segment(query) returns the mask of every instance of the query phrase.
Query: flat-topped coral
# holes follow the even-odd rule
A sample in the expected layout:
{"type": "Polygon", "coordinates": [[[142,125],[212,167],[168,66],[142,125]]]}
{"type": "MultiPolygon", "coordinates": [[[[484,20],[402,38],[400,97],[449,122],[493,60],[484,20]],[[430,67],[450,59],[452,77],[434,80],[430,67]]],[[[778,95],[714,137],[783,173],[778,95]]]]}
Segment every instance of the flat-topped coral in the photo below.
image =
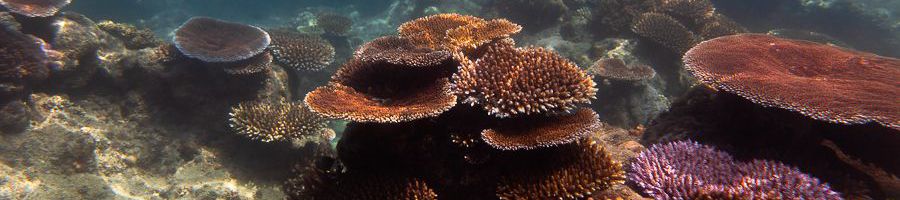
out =
{"type": "Polygon", "coordinates": [[[645,13],[635,20],[631,30],[637,34],[647,38],[679,53],[683,53],[689,49],[700,40],[691,30],[675,19],[667,15],[659,13],[645,13]]]}
{"type": "Polygon", "coordinates": [[[453,49],[474,49],[495,39],[504,38],[517,33],[522,30],[522,26],[509,21],[505,19],[494,19],[484,22],[471,24],[448,30],[445,35],[449,41],[449,46],[453,49]]]}
{"type": "Polygon", "coordinates": [[[260,28],[248,25],[205,17],[194,17],[187,21],[176,30],[173,40],[178,49],[186,56],[206,62],[232,62],[250,58],[264,51],[269,45],[271,40],[269,34],[260,28]]]}
{"type": "Polygon", "coordinates": [[[71,3],[71,0],[0,0],[0,5],[2,5],[11,11],[25,16],[32,17],[47,17],[55,15],[60,9],[71,3]]]}
{"type": "Polygon", "coordinates": [[[876,122],[895,129],[900,129],[900,86],[900,60],[806,41],[784,39],[767,35],[751,34],[731,35],[703,42],[686,53],[683,60],[688,70],[702,82],[741,96],[761,105],[778,107],[798,112],[816,119],[839,123],[854,124],[876,122]]]}
{"type": "Polygon", "coordinates": [[[484,19],[466,15],[449,13],[445,14],[440,14],[423,17],[401,24],[398,28],[398,35],[409,40],[418,45],[422,45],[434,49],[442,49],[446,43],[446,34],[448,30],[454,29],[463,26],[472,24],[485,22],[484,19]]]}
{"type": "Polygon", "coordinates": [[[140,49],[152,47],[160,45],[163,42],[155,36],[151,29],[143,28],[138,28],[132,25],[113,22],[114,21],[103,21],[97,24],[98,28],[122,40],[128,49],[140,49]]]}
{"type": "Polygon", "coordinates": [[[395,36],[384,36],[364,44],[357,50],[355,51],[354,56],[358,59],[368,62],[385,62],[398,65],[421,67],[440,65],[441,63],[450,59],[450,53],[443,50],[435,50],[430,48],[418,46],[414,44],[408,39],[395,36]]]}
{"type": "Polygon", "coordinates": [[[595,95],[597,90],[594,83],[589,76],[573,63],[553,52],[540,48],[533,48],[519,49],[504,45],[487,46],[485,54],[475,62],[463,62],[459,72],[453,76],[454,90],[466,103],[482,105],[491,115],[502,117],[509,117],[515,115],[521,115],[545,113],[566,112],[574,110],[578,104],[588,104],[595,95]]]}
{"type": "Polygon", "coordinates": [[[314,71],[323,69],[329,65],[334,61],[335,51],[334,47],[326,40],[318,36],[305,34],[293,30],[277,29],[272,30],[268,30],[272,40],[272,44],[268,47],[275,58],[275,62],[280,65],[298,70],[310,70],[314,71]]]}
{"type": "Polygon", "coordinates": [[[506,150],[510,150],[533,149],[543,147],[547,147],[570,143],[576,141],[589,135],[600,129],[603,125],[599,120],[597,115],[593,110],[586,108],[580,108],[575,113],[555,116],[528,116],[503,119],[499,121],[497,126],[483,131],[482,136],[485,142],[497,149],[506,150]]]}
{"type": "Polygon", "coordinates": [[[780,199],[789,198],[812,199],[842,199],[839,194],[831,190],[829,186],[812,177],[801,172],[797,169],[777,162],[757,160],[744,163],[737,163],[729,154],[695,142],[683,141],[664,144],[655,145],[640,154],[631,165],[629,170],[628,179],[634,182],[646,193],[656,199],[780,199]]]}
{"type": "Polygon", "coordinates": [[[291,102],[282,101],[278,102],[249,102],[241,103],[231,109],[229,126],[239,134],[258,140],[265,142],[280,141],[286,141],[294,139],[302,139],[318,137],[325,137],[322,132],[327,126],[327,120],[321,116],[308,110],[307,106],[297,102],[291,102]]]}
{"type": "Polygon", "coordinates": [[[582,199],[591,197],[591,194],[604,190],[615,184],[621,184],[625,180],[621,165],[613,160],[600,144],[590,141],[584,141],[577,143],[559,147],[555,149],[547,149],[548,155],[540,156],[536,159],[522,159],[528,161],[517,167],[511,167],[498,184],[497,195],[500,199],[582,199]]]}
{"type": "Polygon", "coordinates": [[[600,77],[619,80],[634,81],[646,80],[655,77],[656,73],[651,67],[640,64],[627,65],[624,60],[615,58],[609,58],[607,59],[601,59],[597,61],[587,70],[589,74],[595,75],[600,77]]]}
{"type": "Polygon", "coordinates": [[[22,83],[31,80],[38,80],[46,78],[49,73],[49,66],[50,60],[47,54],[46,44],[41,40],[35,37],[21,33],[10,28],[4,27],[0,27],[0,82],[5,82],[22,83]]]}
{"type": "Polygon", "coordinates": [[[322,29],[326,33],[342,36],[346,35],[352,27],[353,21],[349,18],[345,16],[336,13],[330,12],[324,12],[316,15],[316,23],[317,27],[322,29]]]}

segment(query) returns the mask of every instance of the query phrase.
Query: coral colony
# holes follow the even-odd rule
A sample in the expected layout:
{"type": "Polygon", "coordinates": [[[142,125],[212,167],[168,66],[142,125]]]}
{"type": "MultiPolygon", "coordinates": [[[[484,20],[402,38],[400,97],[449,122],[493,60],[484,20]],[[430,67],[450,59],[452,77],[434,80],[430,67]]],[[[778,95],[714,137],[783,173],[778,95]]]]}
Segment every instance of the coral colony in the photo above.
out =
{"type": "Polygon", "coordinates": [[[292,27],[188,15],[171,24],[171,41],[158,37],[151,28],[108,20],[97,23],[80,14],[63,9],[71,0],[0,0],[0,131],[0,199],[107,199],[121,196],[156,199],[516,199],[898,199],[896,152],[883,151],[896,145],[876,146],[874,151],[860,146],[900,142],[900,60],[827,44],[752,33],[707,0],[622,0],[552,1],[501,0],[483,5],[466,1],[416,1],[392,5],[384,20],[361,18],[353,6],[339,9],[309,8],[292,27]],[[646,114],[633,130],[622,129],[611,119],[650,106],[650,98],[662,98],[662,114],[646,114]],[[778,152],[780,143],[796,144],[805,153],[778,152]],[[590,104],[617,107],[618,102],[629,108],[593,110],[590,104]],[[762,141],[772,149],[741,148],[762,141]],[[861,137],[860,141],[840,141],[841,137],[861,137]],[[488,10],[479,16],[460,14],[488,10]],[[789,138],[761,138],[755,134],[789,138]]]}

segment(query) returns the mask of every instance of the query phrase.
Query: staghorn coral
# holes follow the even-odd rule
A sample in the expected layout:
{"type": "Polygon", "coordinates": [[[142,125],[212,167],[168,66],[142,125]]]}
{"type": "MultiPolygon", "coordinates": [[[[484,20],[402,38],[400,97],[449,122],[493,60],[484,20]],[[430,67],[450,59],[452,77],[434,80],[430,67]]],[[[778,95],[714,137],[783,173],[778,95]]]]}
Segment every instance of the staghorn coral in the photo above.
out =
{"type": "Polygon", "coordinates": [[[216,64],[221,66],[226,73],[233,74],[252,74],[265,71],[269,69],[273,59],[272,54],[265,52],[250,58],[236,62],[220,63],[216,64]]]}
{"type": "Polygon", "coordinates": [[[471,16],[451,13],[427,16],[410,21],[401,24],[398,28],[398,32],[399,36],[408,39],[414,43],[414,44],[424,46],[433,49],[442,49],[446,43],[446,34],[448,30],[454,29],[463,26],[472,24],[485,22],[485,20],[483,19],[471,16]]]}
{"type": "Polygon", "coordinates": [[[604,125],[599,121],[598,116],[593,110],[586,108],[582,108],[571,114],[555,116],[528,116],[503,119],[499,121],[497,126],[483,131],[482,136],[483,140],[494,148],[504,150],[513,150],[530,149],[553,146],[570,143],[585,137],[598,130],[604,125]]]}
{"type": "Polygon", "coordinates": [[[900,98],[900,82],[896,82],[900,76],[900,60],[806,41],[783,39],[768,35],[750,34],[742,34],[717,38],[703,42],[686,53],[683,59],[687,69],[702,82],[741,96],[761,105],[778,107],[798,112],[815,119],[846,124],[856,124],[874,121],[894,129],[900,129],[900,106],[896,100],[900,98]]]}
{"type": "Polygon", "coordinates": [[[155,36],[152,30],[145,28],[141,29],[128,24],[117,23],[112,21],[103,21],[97,24],[98,28],[122,40],[128,49],[140,49],[158,46],[163,42],[155,36]]]}
{"type": "Polygon", "coordinates": [[[589,74],[592,74],[600,77],[619,80],[634,81],[646,80],[655,77],[656,73],[651,67],[645,65],[639,64],[626,65],[624,60],[616,58],[609,58],[605,59],[601,59],[597,61],[587,70],[589,74]]]}
{"type": "Polygon", "coordinates": [[[711,17],[707,18],[699,32],[701,37],[707,39],[711,39],[723,36],[729,35],[733,35],[741,33],[747,33],[748,31],[742,26],[736,22],[725,16],[720,14],[716,14],[711,17]]]}
{"type": "Polygon", "coordinates": [[[700,40],[694,33],[675,19],[667,15],[659,13],[645,13],[635,20],[631,30],[639,35],[647,38],[677,52],[682,53],[689,49],[700,40]]]}
{"type": "Polygon", "coordinates": [[[438,65],[450,59],[450,53],[443,50],[435,50],[430,48],[417,46],[407,39],[394,36],[384,36],[362,45],[354,54],[356,58],[366,62],[386,62],[392,64],[419,67],[433,66],[438,65]]]}
{"type": "Polygon", "coordinates": [[[316,15],[316,23],[317,27],[322,29],[326,33],[342,36],[346,35],[352,27],[353,21],[349,18],[345,16],[336,13],[328,12],[324,12],[316,15]]]}
{"type": "Polygon", "coordinates": [[[250,58],[263,52],[270,43],[271,40],[269,34],[257,27],[205,17],[194,17],[187,21],[176,30],[173,40],[177,48],[186,56],[206,62],[231,62],[243,60],[250,58]]]}
{"type": "Polygon", "coordinates": [[[59,10],[69,4],[72,0],[0,0],[0,5],[2,5],[11,11],[25,16],[32,17],[47,17],[55,15],[59,10]]]}
{"type": "Polygon", "coordinates": [[[299,33],[297,31],[281,29],[268,30],[273,42],[268,48],[275,58],[276,63],[280,65],[298,70],[310,70],[315,71],[320,70],[328,66],[334,61],[335,51],[334,47],[326,40],[318,36],[299,33]]]}
{"type": "Polygon", "coordinates": [[[229,126],[238,133],[247,137],[265,142],[280,141],[284,141],[294,139],[301,139],[320,137],[325,137],[323,130],[327,128],[327,120],[321,116],[308,110],[307,106],[297,102],[288,102],[283,100],[278,102],[247,102],[241,103],[231,109],[229,122],[229,126]]]}
{"type": "Polygon", "coordinates": [[[508,117],[520,114],[530,114],[564,112],[573,111],[577,104],[589,103],[596,93],[595,84],[588,75],[568,60],[548,50],[537,48],[518,49],[504,45],[487,46],[483,56],[474,62],[463,61],[458,73],[453,75],[454,91],[463,98],[463,102],[473,104],[480,104],[492,115],[500,117],[508,117]]]}
{"type": "Polygon", "coordinates": [[[501,178],[497,188],[497,196],[501,199],[578,199],[589,198],[592,194],[609,188],[613,185],[624,183],[624,173],[620,164],[612,160],[610,156],[599,143],[591,141],[584,141],[573,144],[559,147],[555,149],[547,149],[547,155],[541,155],[536,159],[523,159],[524,162],[516,165],[529,167],[513,167],[501,178]]]}
{"type": "Polygon", "coordinates": [[[311,166],[298,170],[298,176],[290,179],[286,182],[284,187],[289,199],[302,200],[300,199],[319,200],[383,200],[394,199],[437,200],[437,194],[422,180],[418,178],[413,178],[390,174],[356,173],[351,173],[329,172],[311,166]]]}
{"type": "Polygon", "coordinates": [[[24,83],[30,80],[40,80],[46,78],[49,73],[49,68],[50,61],[47,53],[46,44],[41,40],[35,37],[21,33],[8,27],[0,27],[0,57],[0,82],[24,83]]]}
{"type": "Polygon", "coordinates": [[[501,38],[506,38],[521,31],[522,27],[519,25],[504,19],[494,19],[486,22],[471,24],[448,30],[445,35],[449,41],[448,45],[452,49],[474,49],[493,40],[501,38]]]}
{"type": "Polygon", "coordinates": [[[810,176],[802,173],[797,169],[783,164],[771,161],[755,160],[744,163],[738,163],[729,155],[712,147],[688,141],[682,141],[655,145],[638,155],[631,164],[627,178],[635,183],[647,194],[656,199],[780,199],[789,198],[812,199],[842,199],[839,194],[831,190],[829,186],[810,176]]]}

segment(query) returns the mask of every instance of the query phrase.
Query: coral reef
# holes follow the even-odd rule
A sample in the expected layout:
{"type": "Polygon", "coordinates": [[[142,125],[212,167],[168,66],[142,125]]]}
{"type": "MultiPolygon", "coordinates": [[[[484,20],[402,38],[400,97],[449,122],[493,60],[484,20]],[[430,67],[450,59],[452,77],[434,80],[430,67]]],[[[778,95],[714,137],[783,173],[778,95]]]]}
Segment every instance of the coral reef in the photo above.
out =
{"type": "Polygon", "coordinates": [[[138,28],[132,25],[114,22],[112,21],[103,21],[97,24],[98,28],[118,38],[124,42],[126,47],[130,49],[140,49],[158,46],[163,42],[149,29],[145,28],[138,28]]]}
{"type": "Polygon", "coordinates": [[[30,115],[25,104],[20,101],[13,101],[9,102],[0,102],[0,134],[9,134],[20,133],[28,128],[29,124],[30,115]]]}
{"type": "Polygon", "coordinates": [[[285,189],[290,199],[314,199],[355,200],[407,199],[428,200],[437,200],[437,195],[423,180],[412,178],[408,178],[391,174],[345,173],[330,173],[311,166],[301,169],[300,176],[287,181],[285,189]]]}
{"type": "Polygon", "coordinates": [[[777,162],[761,160],[755,160],[747,162],[736,162],[732,156],[715,148],[688,141],[654,145],[639,155],[631,165],[628,176],[629,180],[634,182],[648,194],[657,199],[772,199],[793,198],[816,199],[842,199],[839,194],[831,190],[827,184],[820,183],[818,179],[809,176],[792,167],[777,162]]]}
{"type": "Polygon", "coordinates": [[[252,26],[205,17],[196,17],[189,20],[176,30],[173,40],[180,51],[186,56],[208,62],[233,62],[248,59],[261,53],[267,48],[271,41],[269,34],[262,29],[252,26]]]}
{"type": "Polygon", "coordinates": [[[335,53],[334,47],[327,41],[318,36],[303,34],[292,30],[277,29],[273,30],[268,30],[272,40],[272,44],[268,48],[275,58],[275,62],[282,66],[299,70],[309,70],[313,71],[320,70],[328,66],[334,61],[335,53]]]}
{"type": "Polygon", "coordinates": [[[484,19],[466,15],[447,13],[449,14],[440,14],[428,16],[406,22],[400,25],[397,30],[400,37],[410,39],[414,44],[421,45],[434,49],[446,48],[447,40],[446,35],[447,31],[467,25],[478,23],[485,23],[484,19]]]}
{"type": "Polygon", "coordinates": [[[699,42],[700,38],[695,35],[692,31],[673,18],[664,14],[656,13],[645,13],[635,20],[632,29],[637,34],[650,39],[678,52],[685,52],[699,42]]]}
{"type": "Polygon", "coordinates": [[[229,62],[218,64],[217,65],[223,68],[226,73],[233,74],[252,74],[257,73],[268,70],[270,66],[273,61],[273,56],[269,53],[265,52],[244,60],[233,62],[229,62]]]}
{"type": "MultiPolygon", "coordinates": [[[[591,197],[591,195],[607,189],[614,185],[624,182],[624,173],[620,164],[613,161],[609,155],[599,143],[590,141],[583,141],[558,148],[548,152],[538,152],[545,154],[536,156],[522,156],[526,159],[516,160],[522,164],[517,166],[527,165],[530,167],[514,167],[505,172],[498,185],[497,192],[498,199],[579,199],[591,197]]],[[[525,152],[530,153],[535,154],[535,152],[525,152]]]]}
{"type": "Polygon", "coordinates": [[[507,118],[500,121],[497,126],[483,131],[482,134],[484,141],[496,149],[509,150],[532,149],[537,148],[554,146],[571,143],[587,136],[602,127],[603,125],[599,120],[597,115],[593,110],[586,108],[581,108],[570,115],[550,116],[530,116],[507,118]]]}
{"type": "Polygon", "coordinates": [[[229,115],[231,117],[229,126],[239,134],[258,140],[265,142],[295,140],[310,140],[314,141],[318,138],[325,138],[323,132],[327,124],[327,120],[317,114],[310,111],[306,106],[301,103],[280,101],[275,103],[261,102],[245,102],[233,107],[229,115]]]}
{"type": "Polygon", "coordinates": [[[4,27],[0,27],[0,38],[2,38],[2,45],[0,45],[0,75],[0,82],[23,83],[30,81],[40,80],[45,78],[49,75],[50,59],[47,54],[46,44],[42,40],[32,36],[24,34],[10,28],[4,27]]]}
{"type": "Polygon", "coordinates": [[[418,46],[414,44],[408,39],[395,36],[383,36],[362,45],[354,54],[355,57],[366,62],[379,62],[383,61],[391,64],[418,67],[422,67],[438,65],[450,59],[451,55],[448,51],[440,50],[434,50],[430,48],[418,46]]]}
{"type": "Polygon", "coordinates": [[[354,22],[349,18],[345,16],[336,13],[330,12],[324,12],[316,15],[316,24],[318,28],[322,29],[325,33],[330,34],[341,36],[345,36],[350,30],[354,22]]]}
{"type": "Polygon", "coordinates": [[[55,15],[59,10],[69,4],[72,0],[0,0],[0,5],[2,5],[13,12],[26,16],[31,17],[47,17],[55,15]]]}
{"type": "Polygon", "coordinates": [[[590,74],[604,78],[628,81],[637,81],[650,79],[656,76],[656,72],[650,67],[645,65],[637,64],[627,65],[623,59],[610,58],[608,59],[602,59],[595,62],[587,71],[590,74]]]}
{"type": "Polygon", "coordinates": [[[718,38],[701,43],[685,54],[684,59],[687,69],[702,82],[739,95],[759,104],[778,107],[798,112],[816,119],[839,123],[852,124],[866,123],[873,121],[895,129],[900,129],[900,106],[896,100],[900,95],[896,82],[896,77],[900,77],[900,60],[866,53],[847,50],[827,45],[804,41],[783,39],[766,35],[745,34],[718,38]]]}
{"type": "Polygon", "coordinates": [[[470,24],[446,31],[446,36],[449,40],[449,46],[453,49],[473,49],[496,39],[506,38],[521,31],[522,27],[519,25],[504,19],[495,19],[485,22],[470,24]]]}

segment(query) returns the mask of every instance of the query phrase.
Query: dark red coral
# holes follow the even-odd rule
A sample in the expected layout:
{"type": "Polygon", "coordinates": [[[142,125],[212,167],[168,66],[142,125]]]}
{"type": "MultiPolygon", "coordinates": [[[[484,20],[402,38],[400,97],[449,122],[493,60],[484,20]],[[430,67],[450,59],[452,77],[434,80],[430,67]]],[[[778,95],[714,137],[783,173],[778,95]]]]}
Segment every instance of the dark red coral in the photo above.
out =
{"type": "Polygon", "coordinates": [[[823,44],[805,41],[784,39],[768,35],[750,34],[743,34],[717,38],[703,42],[686,53],[683,60],[686,66],[700,81],[736,94],[762,105],[778,107],[798,112],[816,119],[840,123],[851,124],[865,123],[874,121],[895,129],[900,129],[900,92],[900,60],[867,53],[854,51],[823,44]]]}
{"type": "Polygon", "coordinates": [[[186,56],[208,62],[230,62],[242,60],[250,58],[263,52],[268,46],[271,40],[268,33],[257,27],[233,22],[229,22],[206,17],[194,17],[177,29],[175,33],[174,40],[176,47],[186,56]]]}
{"type": "Polygon", "coordinates": [[[32,17],[47,17],[55,15],[59,10],[69,4],[72,0],[0,0],[0,4],[7,8],[11,11],[25,16],[32,17]]]}

